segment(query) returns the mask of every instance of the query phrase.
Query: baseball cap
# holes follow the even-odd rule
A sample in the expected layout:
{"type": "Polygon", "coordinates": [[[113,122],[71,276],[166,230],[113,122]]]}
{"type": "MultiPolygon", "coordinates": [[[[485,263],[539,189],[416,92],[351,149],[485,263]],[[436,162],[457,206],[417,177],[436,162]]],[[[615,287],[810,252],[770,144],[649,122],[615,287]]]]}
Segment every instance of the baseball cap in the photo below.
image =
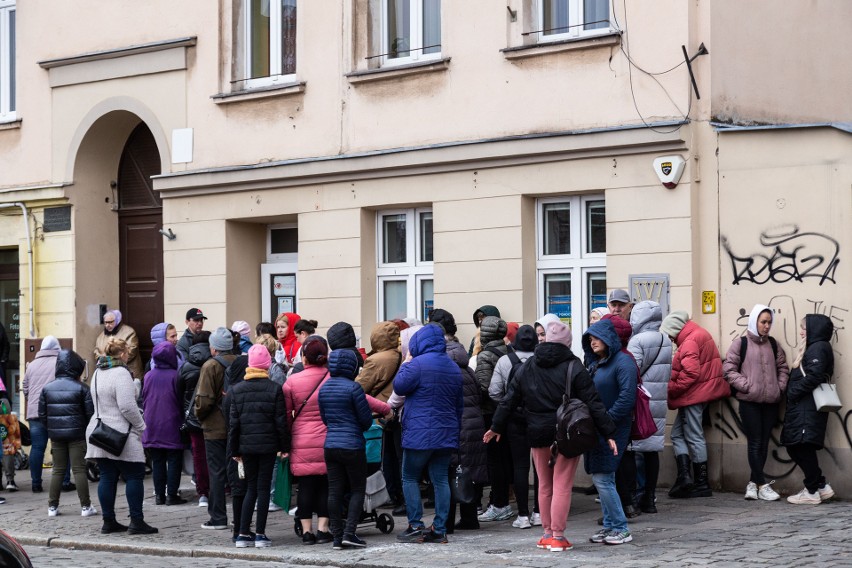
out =
{"type": "Polygon", "coordinates": [[[205,320],[208,319],[199,308],[192,308],[187,311],[185,320],[194,320],[201,319],[205,320]]]}
{"type": "Polygon", "coordinates": [[[608,302],[619,302],[627,304],[632,303],[632,300],[629,295],[625,290],[621,289],[615,289],[610,293],[609,297],[608,302]]]}

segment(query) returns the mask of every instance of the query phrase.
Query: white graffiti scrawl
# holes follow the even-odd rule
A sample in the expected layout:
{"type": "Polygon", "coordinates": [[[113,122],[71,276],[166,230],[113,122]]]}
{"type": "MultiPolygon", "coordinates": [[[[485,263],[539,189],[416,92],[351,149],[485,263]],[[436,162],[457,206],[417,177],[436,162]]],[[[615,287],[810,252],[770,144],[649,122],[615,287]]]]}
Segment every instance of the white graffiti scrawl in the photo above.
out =
{"type": "Polygon", "coordinates": [[[760,244],[770,250],[763,252],[757,252],[747,256],[742,256],[735,254],[727,238],[722,236],[721,243],[728,255],[733,273],[733,284],[738,285],[742,282],[748,282],[760,285],[768,283],[803,282],[807,279],[817,279],[820,286],[828,282],[836,284],[835,276],[839,260],[840,247],[838,241],[827,235],[815,232],[801,232],[798,226],[790,225],[762,232],[760,236],[760,244]]]}

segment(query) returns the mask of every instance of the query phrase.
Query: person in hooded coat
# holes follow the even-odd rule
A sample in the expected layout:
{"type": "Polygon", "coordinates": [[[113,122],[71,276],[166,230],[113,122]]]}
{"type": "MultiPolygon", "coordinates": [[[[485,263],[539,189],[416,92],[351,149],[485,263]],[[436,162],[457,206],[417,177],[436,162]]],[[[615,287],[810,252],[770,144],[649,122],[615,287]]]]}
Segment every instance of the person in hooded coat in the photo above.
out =
{"type": "Polygon", "coordinates": [[[81,516],[86,517],[96,515],[97,511],[91,503],[88,480],[86,476],[86,428],[94,412],[93,402],[89,388],[79,380],[86,369],[86,363],[76,352],[69,350],[61,350],[57,356],[55,370],[56,378],[41,390],[38,402],[38,413],[39,419],[46,429],[51,445],[54,464],[49,497],[49,515],[57,515],[63,482],[66,472],[66,464],[70,461],[76,484],[76,488],[81,507],[81,516]]]}
{"type": "Polygon", "coordinates": [[[29,462],[33,494],[43,491],[42,481],[44,456],[48,440],[46,425],[39,419],[39,403],[41,392],[46,385],[54,380],[57,358],[60,351],[59,341],[53,335],[48,335],[42,341],[41,347],[34,358],[26,367],[23,382],[23,389],[25,401],[25,415],[30,427],[32,444],[29,462]]]}
{"type": "MultiPolygon", "coordinates": [[[[474,312],[472,318],[474,324],[477,330],[479,329],[484,318],[490,316],[500,318],[500,312],[498,308],[492,305],[483,305],[474,312]]],[[[472,338],[468,351],[468,358],[472,357],[474,353],[475,338],[472,338]]]]}
{"type": "MultiPolygon", "coordinates": [[[[641,301],[636,304],[631,312],[631,322],[633,334],[628,343],[627,349],[632,355],[640,371],[641,382],[651,396],[650,407],[657,429],[652,436],[644,440],[633,441],[630,446],[632,451],[642,454],[645,480],[643,493],[639,501],[639,507],[642,513],[657,513],[655,491],[659,474],[659,454],[664,448],[665,428],[667,412],[667,391],[670,378],[673,347],[670,338],[658,330],[662,321],[662,312],[659,303],[651,301],[641,301]]],[[[632,487],[635,483],[628,480],[628,484],[632,487]]]]}
{"type": "Polygon", "coordinates": [[[557,315],[551,313],[547,313],[534,323],[534,327],[539,343],[544,343],[546,340],[546,330],[550,323],[557,322],[562,322],[557,315]]]}
{"type": "Polygon", "coordinates": [[[289,312],[284,312],[277,317],[275,323],[276,333],[276,337],[280,344],[279,350],[275,356],[275,360],[289,369],[298,361],[297,355],[302,347],[295,334],[295,324],[302,319],[298,314],[289,312]]]}
{"type": "Polygon", "coordinates": [[[198,507],[208,507],[209,485],[209,474],[203,432],[200,422],[195,415],[194,403],[196,390],[201,368],[207,360],[211,358],[209,343],[210,330],[202,330],[193,335],[193,344],[189,347],[187,359],[180,368],[178,379],[177,391],[183,406],[183,416],[190,436],[196,492],[198,496],[198,507]]]}
{"type": "Polygon", "coordinates": [[[771,432],[779,419],[779,407],[789,376],[785,352],[775,344],[769,334],[773,321],[773,309],[758,303],[751,311],[745,336],[734,339],[726,354],[723,371],[738,401],[740,419],[747,441],[747,454],[750,470],[750,476],[744,499],[776,501],[781,496],[771,488],[772,480],[768,484],[764,474],[771,432]],[[742,350],[744,339],[747,346],[743,357],[742,350]]]}
{"type": "Polygon", "coordinates": [[[603,528],[591,537],[591,542],[602,542],[615,545],[629,542],[633,539],[629,529],[623,507],[615,486],[615,477],[621,458],[629,442],[637,386],[638,370],[631,356],[622,351],[622,343],[611,321],[603,320],[591,325],[583,336],[582,343],[587,360],[591,360],[589,371],[602,401],[616,427],[614,438],[618,451],[614,456],[605,440],[600,439],[598,446],[584,455],[585,470],[592,475],[592,480],[599,494],[603,516],[603,528]]]}
{"type": "Polygon", "coordinates": [[[526,436],[539,477],[539,490],[538,503],[540,508],[543,533],[536,546],[559,553],[573,547],[564,534],[570,509],[574,479],[580,457],[568,458],[552,448],[556,436],[557,412],[569,388],[571,396],[584,402],[588,407],[596,428],[613,452],[616,448],[614,437],[616,429],[603,404],[587,371],[571,350],[573,337],[569,326],[559,321],[551,321],[546,332],[546,341],[537,346],[534,353],[517,372],[495,414],[491,429],[482,438],[486,443],[503,435],[514,411],[521,407],[527,424],[526,436]]]}
{"type": "Polygon", "coordinates": [[[817,411],[812,392],[821,385],[830,381],[834,371],[834,355],[830,342],[834,333],[834,325],[829,317],[821,314],[808,314],[802,321],[800,329],[801,342],[787,386],[787,406],[781,434],[781,444],[785,446],[790,456],[805,475],[804,482],[805,487],[799,493],[788,497],[787,501],[793,504],[818,504],[834,497],[834,491],[823,475],[818,462],[817,451],[823,448],[829,413],[817,411]]]}
{"type": "Polygon", "coordinates": [[[179,505],[187,502],[177,494],[180,482],[184,446],[180,437],[180,427],[183,420],[183,405],[178,393],[177,349],[170,342],[164,341],[155,346],[152,355],[153,367],[145,376],[142,393],[143,414],[146,419],[147,428],[142,434],[142,444],[151,458],[152,472],[155,494],[155,504],[160,505],[179,505]]]}
{"type": "MultiPolygon", "coordinates": [[[[526,433],[527,427],[522,408],[517,408],[507,424],[506,436],[512,460],[513,470],[513,485],[518,511],[513,527],[522,529],[541,525],[538,503],[538,476],[534,469],[534,506],[532,516],[529,507],[529,498],[530,447],[527,441],[526,433]]],[[[499,404],[506,395],[510,385],[517,377],[522,364],[530,358],[539,342],[534,327],[527,325],[519,327],[511,350],[497,361],[491,381],[488,393],[492,400],[499,404]]]]}

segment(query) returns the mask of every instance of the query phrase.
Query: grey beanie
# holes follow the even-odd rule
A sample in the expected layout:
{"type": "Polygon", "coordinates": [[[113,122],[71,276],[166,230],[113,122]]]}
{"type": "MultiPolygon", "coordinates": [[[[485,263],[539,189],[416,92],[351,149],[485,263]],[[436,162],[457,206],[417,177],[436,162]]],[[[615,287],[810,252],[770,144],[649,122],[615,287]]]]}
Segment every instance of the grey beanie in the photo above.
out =
{"type": "Polygon", "coordinates": [[[233,350],[233,336],[230,330],[224,327],[219,327],[212,332],[209,338],[209,346],[219,352],[229,352],[233,350]]]}
{"type": "Polygon", "coordinates": [[[684,311],[672,311],[662,322],[659,331],[673,338],[677,337],[690,319],[688,313],[684,311]]]}

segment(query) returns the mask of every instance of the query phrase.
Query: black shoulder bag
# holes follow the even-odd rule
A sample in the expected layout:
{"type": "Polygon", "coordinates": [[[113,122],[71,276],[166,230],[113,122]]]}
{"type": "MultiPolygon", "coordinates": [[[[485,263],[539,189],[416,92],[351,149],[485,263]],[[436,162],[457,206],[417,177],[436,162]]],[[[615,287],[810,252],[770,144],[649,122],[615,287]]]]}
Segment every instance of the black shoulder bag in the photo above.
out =
{"type": "Polygon", "coordinates": [[[96,380],[97,374],[97,370],[93,379],[95,393],[96,409],[96,425],[89,437],[88,442],[93,445],[117,457],[121,455],[126,444],[132,425],[128,424],[128,432],[122,432],[111,427],[104,423],[99,416],[97,388],[97,384],[96,380]]]}

